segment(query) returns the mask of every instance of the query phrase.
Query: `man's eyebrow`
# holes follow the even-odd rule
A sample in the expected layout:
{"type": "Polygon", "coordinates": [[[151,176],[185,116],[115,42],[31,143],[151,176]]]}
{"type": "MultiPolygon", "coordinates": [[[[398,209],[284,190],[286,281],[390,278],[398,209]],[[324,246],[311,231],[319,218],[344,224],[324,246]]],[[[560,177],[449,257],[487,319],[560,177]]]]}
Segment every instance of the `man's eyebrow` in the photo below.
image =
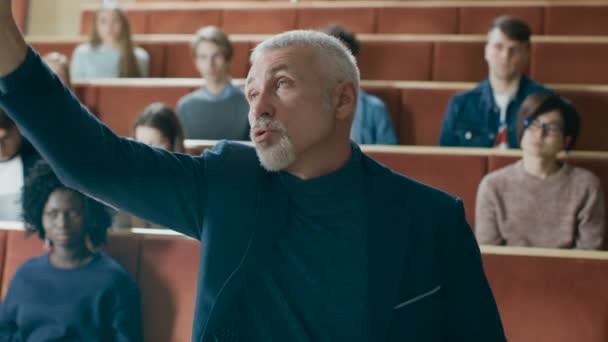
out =
{"type": "MultiPolygon", "coordinates": [[[[288,70],[290,69],[288,65],[286,64],[280,64],[271,68],[267,73],[268,75],[272,75],[278,73],[279,71],[288,70]]],[[[246,80],[245,88],[246,87],[252,82],[255,80],[255,77],[251,77],[246,80]]]]}

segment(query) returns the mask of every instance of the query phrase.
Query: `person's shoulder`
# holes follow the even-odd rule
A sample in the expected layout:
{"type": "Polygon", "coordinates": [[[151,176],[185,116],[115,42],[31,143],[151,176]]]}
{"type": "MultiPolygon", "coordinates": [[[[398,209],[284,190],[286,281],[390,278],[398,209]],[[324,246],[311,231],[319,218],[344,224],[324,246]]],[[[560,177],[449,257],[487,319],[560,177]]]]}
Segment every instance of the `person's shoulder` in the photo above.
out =
{"type": "Polygon", "coordinates": [[[364,92],[360,92],[360,95],[364,101],[366,101],[369,105],[374,106],[385,106],[385,104],[383,100],[377,96],[364,92]]]}
{"type": "Polygon", "coordinates": [[[48,263],[48,255],[44,254],[39,256],[33,257],[29,259],[23,263],[16,269],[14,277],[15,278],[29,274],[32,272],[40,272],[40,270],[48,268],[49,264],[48,263]]]}
{"type": "Polygon", "coordinates": [[[599,177],[592,172],[584,168],[576,166],[567,163],[563,165],[568,168],[568,172],[570,176],[574,179],[575,184],[583,185],[594,188],[601,187],[601,182],[599,177]]]}
{"type": "Polygon", "coordinates": [[[449,207],[454,205],[458,198],[446,192],[414,179],[406,175],[397,172],[379,163],[367,156],[368,166],[372,171],[371,174],[372,177],[382,177],[387,190],[388,194],[396,198],[416,199],[407,203],[409,205],[420,208],[427,207],[425,208],[449,207]]]}
{"type": "Polygon", "coordinates": [[[116,284],[129,285],[129,286],[135,284],[130,274],[126,271],[124,267],[118,263],[115,259],[107,254],[99,251],[96,255],[98,268],[108,277],[112,283],[116,284]]]}
{"type": "Polygon", "coordinates": [[[513,179],[517,173],[520,161],[516,161],[518,162],[513,163],[491,172],[487,174],[483,177],[481,182],[486,186],[493,187],[493,188],[500,187],[511,184],[513,179]]]}
{"type": "Polygon", "coordinates": [[[230,91],[230,95],[231,97],[235,97],[246,102],[246,97],[244,91],[240,86],[236,84],[231,81],[228,85],[230,91]]]}
{"type": "Polygon", "coordinates": [[[478,98],[482,96],[484,92],[484,88],[488,87],[488,81],[486,80],[479,83],[474,87],[470,89],[460,91],[455,94],[452,98],[453,101],[464,101],[478,98]]]}
{"type": "Polygon", "coordinates": [[[83,44],[79,44],[74,50],[73,54],[82,55],[90,54],[94,52],[95,50],[91,44],[87,43],[81,43],[83,44]]]}
{"type": "Polygon", "coordinates": [[[539,92],[542,92],[553,93],[554,91],[545,85],[544,85],[525,76],[524,77],[523,75],[525,84],[526,92],[528,94],[539,92]]]}
{"type": "Polygon", "coordinates": [[[193,104],[195,102],[203,101],[203,99],[200,95],[201,89],[197,89],[183,96],[179,99],[177,103],[178,111],[179,111],[181,107],[183,109],[185,105],[186,106],[193,104]]]}

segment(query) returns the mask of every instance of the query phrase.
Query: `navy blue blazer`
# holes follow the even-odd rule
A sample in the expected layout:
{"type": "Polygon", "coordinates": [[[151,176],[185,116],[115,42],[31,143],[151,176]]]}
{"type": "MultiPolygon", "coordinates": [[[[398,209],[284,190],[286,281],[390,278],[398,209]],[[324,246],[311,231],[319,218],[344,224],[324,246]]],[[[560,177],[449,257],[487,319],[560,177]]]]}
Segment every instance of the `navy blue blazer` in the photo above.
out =
{"type": "MultiPolygon", "coordinates": [[[[192,341],[214,342],[211,332],[219,323],[233,299],[268,254],[281,228],[285,227],[287,195],[276,173],[264,171],[251,146],[221,141],[215,148],[196,157],[164,151],[117,136],[79,104],[76,98],[41,62],[40,57],[30,50],[24,63],[14,72],[0,80],[0,104],[15,121],[24,134],[50,163],[66,184],[145,219],[176,230],[201,241],[200,264],[192,341]]],[[[471,230],[465,220],[461,201],[447,194],[395,173],[364,155],[363,160],[370,199],[369,256],[369,307],[370,341],[504,341],[505,337],[495,302],[483,270],[479,250],[471,230]]]]}

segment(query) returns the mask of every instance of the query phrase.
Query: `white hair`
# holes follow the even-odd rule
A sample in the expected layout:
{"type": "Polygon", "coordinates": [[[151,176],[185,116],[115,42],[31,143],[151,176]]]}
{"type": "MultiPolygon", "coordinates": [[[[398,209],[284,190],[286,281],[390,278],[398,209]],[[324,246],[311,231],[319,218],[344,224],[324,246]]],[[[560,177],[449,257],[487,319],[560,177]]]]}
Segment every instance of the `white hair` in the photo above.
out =
{"type": "Polygon", "coordinates": [[[293,30],[273,36],[259,44],[255,47],[250,57],[250,61],[252,65],[264,54],[270,51],[280,49],[292,47],[310,47],[315,50],[322,68],[324,68],[323,73],[331,76],[331,82],[327,86],[331,88],[341,81],[351,81],[357,90],[359,87],[360,73],[355,58],[339,39],[322,32],[309,30],[293,30]]]}

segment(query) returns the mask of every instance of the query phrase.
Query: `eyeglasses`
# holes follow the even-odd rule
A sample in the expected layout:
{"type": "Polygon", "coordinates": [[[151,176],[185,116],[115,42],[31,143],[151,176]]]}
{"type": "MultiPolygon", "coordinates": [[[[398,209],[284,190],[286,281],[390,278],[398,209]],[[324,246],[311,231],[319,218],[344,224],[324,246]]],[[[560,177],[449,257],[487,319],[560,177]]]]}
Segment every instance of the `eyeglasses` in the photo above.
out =
{"type": "Polygon", "coordinates": [[[523,121],[523,124],[526,129],[530,129],[536,131],[541,130],[544,135],[550,135],[554,136],[561,135],[563,131],[562,125],[557,123],[544,123],[537,119],[531,120],[527,119],[523,121]]]}

